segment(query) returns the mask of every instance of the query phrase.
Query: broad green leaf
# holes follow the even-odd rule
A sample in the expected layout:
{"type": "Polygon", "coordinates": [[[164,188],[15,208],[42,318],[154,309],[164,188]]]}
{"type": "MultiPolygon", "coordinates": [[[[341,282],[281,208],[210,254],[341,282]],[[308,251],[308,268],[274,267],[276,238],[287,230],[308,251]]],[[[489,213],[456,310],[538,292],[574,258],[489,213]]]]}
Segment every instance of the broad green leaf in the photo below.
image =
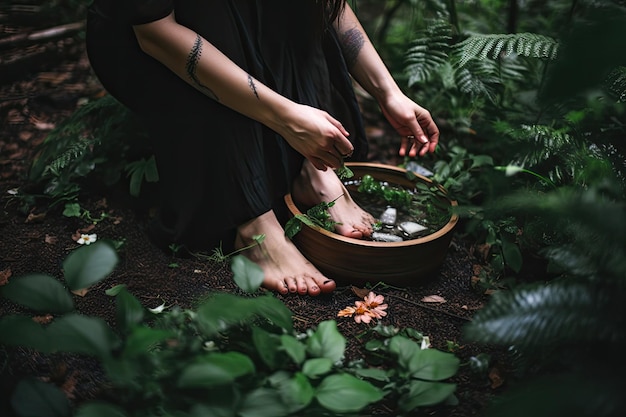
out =
{"type": "Polygon", "coordinates": [[[409,390],[406,394],[402,395],[398,402],[399,407],[405,411],[410,411],[420,407],[435,405],[443,402],[455,392],[456,386],[455,384],[435,382],[419,381],[410,381],[409,390]]]}
{"type": "Polygon", "coordinates": [[[147,352],[156,345],[166,340],[175,336],[174,331],[157,329],[146,327],[135,327],[126,340],[123,353],[125,357],[141,356],[147,352]]]}
{"type": "Polygon", "coordinates": [[[65,395],[60,389],[53,385],[31,378],[27,378],[20,381],[17,385],[11,399],[11,404],[17,415],[21,417],[71,417],[70,403],[65,395]]]}
{"type": "Polygon", "coordinates": [[[303,364],[302,371],[305,375],[309,377],[314,379],[326,374],[331,371],[333,365],[333,361],[328,358],[314,358],[308,360],[303,364]]]}
{"type": "Polygon", "coordinates": [[[109,357],[111,353],[117,346],[117,341],[113,333],[104,320],[96,317],[89,317],[77,314],[71,314],[54,320],[47,328],[47,333],[51,343],[58,351],[63,352],[79,353],[96,356],[102,359],[109,357]]]}
{"type": "Polygon", "coordinates": [[[252,329],[252,340],[258,354],[268,367],[272,370],[278,368],[281,362],[279,357],[280,341],[280,337],[255,326],[252,329]]]}
{"type": "Polygon", "coordinates": [[[145,314],[145,309],[137,298],[128,292],[126,288],[122,288],[116,296],[116,313],[117,323],[120,329],[127,331],[134,326],[139,324],[143,321],[145,314]]]}
{"type": "Polygon", "coordinates": [[[35,274],[13,279],[1,289],[2,295],[11,301],[39,312],[47,312],[55,314],[66,313],[74,310],[74,306],[71,295],[61,282],[51,276],[39,274],[35,274]]]}
{"type": "Polygon", "coordinates": [[[395,354],[397,358],[398,364],[401,368],[405,369],[409,369],[409,364],[412,358],[421,350],[419,345],[414,341],[403,336],[395,336],[390,339],[389,344],[389,349],[390,353],[395,354]]]}
{"type": "Polygon", "coordinates": [[[408,368],[413,377],[430,381],[440,381],[455,375],[458,370],[460,361],[454,354],[444,352],[434,349],[424,349],[417,352],[411,359],[409,363],[408,368]]]}
{"type": "Polygon", "coordinates": [[[233,278],[236,284],[245,292],[252,293],[258,290],[263,283],[264,273],[261,267],[243,255],[238,255],[231,258],[231,269],[234,275],[233,278]]]}
{"type": "Polygon", "coordinates": [[[261,296],[252,298],[246,298],[237,296],[232,294],[220,293],[213,295],[200,306],[197,311],[197,319],[200,327],[206,336],[213,337],[216,333],[224,331],[233,325],[238,325],[249,321],[257,317],[261,317],[265,318],[274,324],[289,332],[292,331],[293,325],[291,317],[292,313],[283,303],[272,295],[261,296]]]}
{"type": "Polygon", "coordinates": [[[371,384],[348,374],[335,374],[325,378],[318,387],[316,393],[316,399],[323,407],[333,412],[341,413],[356,412],[361,410],[368,405],[375,402],[380,401],[383,397],[383,392],[371,384]]]}
{"type": "Polygon", "coordinates": [[[312,356],[320,358],[327,358],[334,362],[336,362],[342,359],[345,351],[346,341],[344,337],[338,332],[337,328],[336,321],[332,320],[328,320],[320,323],[312,336],[308,340],[307,346],[308,350],[312,356]]]}
{"type": "Polygon", "coordinates": [[[101,241],[77,249],[70,253],[63,263],[64,275],[66,281],[71,290],[77,290],[87,288],[107,277],[114,269],[118,261],[118,257],[116,251],[108,242],[101,241]]]}
{"type": "Polygon", "coordinates": [[[53,349],[48,338],[46,330],[44,327],[32,320],[32,318],[25,316],[13,315],[0,318],[0,345],[3,344],[15,346],[19,346],[31,348],[44,353],[51,353],[53,349]]]}
{"type": "Polygon", "coordinates": [[[145,170],[145,177],[147,182],[158,182],[159,178],[159,177],[155,156],[153,155],[146,161],[145,170]]]}
{"type": "Polygon", "coordinates": [[[295,364],[299,365],[305,360],[306,356],[306,349],[305,345],[296,338],[290,335],[282,335],[280,336],[282,348],[289,356],[294,362],[295,364]]]}
{"type": "Polygon", "coordinates": [[[292,322],[293,313],[285,304],[270,293],[270,294],[250,299],[250,302],[254,304],[258,315],[265,318],[273,324],[290,333],[293,329],[293,320],[292,322]]]}
{"type": "Polygon", "coordinates": [[[287,405],[283,403],[278,392],[274,390],[266,388],[259,388],[247,394],[243,400],[243,403],[237,414],[240,417],[280,417],[289,415],[289,409],[287,405]]]}
{"type": "Polygon", "coordinates": [[[118,407],[111,404],[106,403],[102,402],[92,402],[83,405],[79,407],[74,417],[126,417],[127,415],[123,410],[118,407]]]}
{"type": "Polygon", "coordinates": [[[256,309],[249,299],[226,293],[218,293],[213,295],[199,306],[197,310],[197,319],[201,329],[207,336],[212,337],[217,333],[227,330],[230,326],[242,323],[254,316],[256,309]]]}
{"type": "Polygon", "coordinates": [[[227,352],[225,353],[212,353],[201,358],[197,362],[187,366],[182,372],[178,380],[178,386],[181,388],[205,388],[228,384],[232,383],[237,378],[247,374],[254,373],[255,367],[251,359],[247,356],[237,352],[227,352]]]}
{"type": "Polygon", "coordinates": [[[518,245],[512,242],[505,238],[502,238],[502,246],[503,256],[506,263],[513,271],[518,272],[522,269],[523,257],[519,249],[518,245]]]}
{"type": "Polygon", "coordinates": [[[278,388],[284,403],[288,406],[290,414],[307,407],[310,404],[315,394],[315,391],[308,379],[303,373],[296,373],[293,377],[282,382],[278,388]]]}

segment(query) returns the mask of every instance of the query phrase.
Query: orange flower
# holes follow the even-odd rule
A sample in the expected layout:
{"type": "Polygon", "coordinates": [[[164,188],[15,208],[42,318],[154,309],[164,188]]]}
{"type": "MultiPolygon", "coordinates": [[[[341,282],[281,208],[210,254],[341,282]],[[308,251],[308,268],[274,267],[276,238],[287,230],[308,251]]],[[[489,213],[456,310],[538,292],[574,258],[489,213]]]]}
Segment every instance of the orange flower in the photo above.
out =
{"type": "Polygon", "coordinates": [[[338,317],[354,317],[354,320],[358,323],[370,323],[373,318],[380,319],[388,314],[384,310],[389,306],[386,304],[382,304],[385,298],[381,295],[377,295],[370,291],[369,294],[361,301],[355,301],[355,307],[349,306],[338,312],[338,317]]]}
{"type": "Polygon", "coordinates": [[[352,316],[355,312],[356,311],[354,307],[346,307],[346,308],[338,312],[338,316],[341,317],[352,317],[352,316]]]}
{"type": "Polygon", "coordinates": [[[385,298],[381,295],[377,295],[372,292],[368,292],[370,293],[364,298],[364,302],[367,306],[370,312],[378,319],[379,319],[387,315],[386,310],[388,306],[387,304],[383,304],[385,298]]]}

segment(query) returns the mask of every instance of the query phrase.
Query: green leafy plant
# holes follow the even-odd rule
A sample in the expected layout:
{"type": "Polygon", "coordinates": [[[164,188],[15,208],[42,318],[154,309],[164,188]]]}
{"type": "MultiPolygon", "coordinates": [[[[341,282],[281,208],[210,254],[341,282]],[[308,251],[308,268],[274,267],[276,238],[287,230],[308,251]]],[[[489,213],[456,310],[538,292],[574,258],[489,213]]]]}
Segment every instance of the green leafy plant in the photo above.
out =
{"type": "Polygon", "coordinates": [[[328,209],[334,205],[336,200],[328,202],[322,202],[310,208],[303,214],[298,214],[288,220],[285,225],[285,235],[291,239],[294,236],[301,230],[303,224],[310,226],[316,226],[332,232],[335,232],[335,227],[338,223],[333,220],[330,216],[328,209]]]}
{"type": "MultiPolygon", "coordinates": [[[[106,291],[116,302],[116,328],[110,328],[102,318],[83,316],[76,312],[69,290],[87,288],[110,274],[118,261],[115,251],[106,241],[99,241],[71,252],[63,263],[65,284],[52,276],[37,274],[13,279],[2,288],[2,295],[27,310],[55,315],[48,325],[37,324],[28,314],[11,315],[0,318],[0,343],[5,346],[20,346],[46,353],[64,352],[92,356],[100,362],[106,374],[106,389],[103,397],[73,406],[58,387],[33,378],[19,380],[11,394],[13,411],[20,417],[46,415],[52,410],[59,417],[187,415],[254,416],[301,416],[342,415],[361,412],[380,402],[397,409],[397,416],[412,412],[419,408],[454,400],[455,385],[446,381],[457,373],[459,361],[453,354],[422,348],[407,336],[419,332],[389,330],[378,339],[376,367],[363,361],[345,362],[346,339],[339,333],[335,320],[323,321],[303,334],[294,333],[291,312],[273,295],[240,296],[226,293],[208,294],[193,311],[173,306],[148,310],[121,284],[106,291]]],[[[230,260],[235,280],[246,292],[254,293],[262,283],[263,275],[260,268],[243,256],[237,255],[230,260]]]]}
{"type": "Polygon", "coordinates": [[[564,189],[541,195],[523,193],[507,198],[502,207],[516,213],[524,212],[549,219],[560,232],[549,246],[542,250],[555,276],[549,283],[520,284],[508,291],[498,292],[464,329],[465,340],[509,347],[515,354],[518,378],[512,382],[511,390],[496,402],[487,412],[487,416],[515,415],[558,416],[613,416],[623,414],[626,408],[619,386],[621,377],[615,370],[623,364],[626,335],[624,300],[626,296],[624,281],[626,274],[626,222],[624,201],[617,199],[606,189],[593,188],[588,190],[564,189]]]}
{"type": "Polygon", "coordinates": [[[108,186],[118,183],[125,171],[130,178],[129,191],[131,195],[138,196],[143,182],[158,182],[158,174],[154,159],[150,154],[150,148],[145,133],[138,122],[126,108],[109,95],[88,102],[79,108],[75,112],[49,133],[39,148],[30,170],[29,179],[34,187],[42,190],[41,196],[51,199],[50,207],[62,202],[72,204],[77,203],[80,191],[89,178],[94,184],[99,182],[108,186]]]}

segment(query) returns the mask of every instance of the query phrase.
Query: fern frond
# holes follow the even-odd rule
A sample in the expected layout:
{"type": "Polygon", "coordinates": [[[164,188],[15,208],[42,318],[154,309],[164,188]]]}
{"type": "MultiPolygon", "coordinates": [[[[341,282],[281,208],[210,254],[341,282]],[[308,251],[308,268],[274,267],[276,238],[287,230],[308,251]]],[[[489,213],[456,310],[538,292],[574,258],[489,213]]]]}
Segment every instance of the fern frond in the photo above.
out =
{"type": "Polygon", "coordinates": [[[521,125],[514,128],[510,127],[506,132],[502,132],[517,142],[528,144],[531,147],[526,147],[519,163],[529,166],[535,166],[555,156],[563,155],[563,149],[570,148],[575,144],[575,141],[566,128],[555,128],[544,125],[521,125]]]}
{"type": "Polygon", "coordinates": [[[558,43],[555,39],[542,35],[530,33],[519,33],[515,34],[476,34],[469,37],[455,46],[460,56],[457,64],[462,67],[474,59],[483,59],[490,58],[495,59],[513,54],[529,57],[552,59],[556,58],[558,49],[558,43]]]}
{"type": "Polygon", "coordinates": [[[622,102],[626,101],[626,67],[621,66],[611,71],[607,78],[606,82],[610,93],[617,98],[618,102],[622,102]]]}
{"type": "Polygon", "coordinates": [[[93,138],[82,137],[76,142],[69,144],[67,149],[47,165],[44,171],[44,175],[49,172],[56,176],[60,175],[60,172],[73,161],[81,156],[89,148],[96,142],[93,138]]]}
{"type": "Polygon", "coordinates": [[[420,31],[408,50],[405,57],[406,66],[405,71],[408,76],[408,82],[409,86],[413,86],[414,84],[427,81],[436,69],[447,62],[449,54],[452,29],[451,25],[445,20],[437,20],[430,24],[425,31],[420,31]]]}
{"type": "Polygon", "coordinates": [[[467,67],[458,69],[455,73],[455,81],[459,90],[463,93],[468,94],[474,99],[480,97],[485,97],[494,104],[497,99],[497,90],[494,88],[502,83],[497,75],[498,69],[493,61],[474,61],[467,67]]]}
{"type": "Polygon", "coordinates": [[[473,321],[464,328],[464,335],[468,340],[484,343],[493,343],[505,346],[511,346],[530,351],[534,349],[550,346],[556,341],[564,345],[583,343],[587,344],[624,342],[625,334],[624,318],[626,312],[619,298],[611,291],[580,284],[572,284],[566,281],[559,281],[548,286],[541,284],[523,287],[507,292],[497,292],[487,305],[475,315],[473,321]]]}

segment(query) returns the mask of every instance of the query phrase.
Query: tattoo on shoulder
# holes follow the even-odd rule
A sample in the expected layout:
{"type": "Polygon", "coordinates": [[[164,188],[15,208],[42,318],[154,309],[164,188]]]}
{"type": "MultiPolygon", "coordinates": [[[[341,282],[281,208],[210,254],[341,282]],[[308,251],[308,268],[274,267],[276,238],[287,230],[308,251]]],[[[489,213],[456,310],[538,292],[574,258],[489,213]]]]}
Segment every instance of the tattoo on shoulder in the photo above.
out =
{"type": "Polygon", "coordinates": [[[364,38],[362,34],[358,29],[354,28],[347,31],[342,34],[340,38],[340,43],[344,57],[344,58],[349,69],[353,67],[362,48],[364,43],[364,38]]]}
{"type": "Polygon", "coordinates": [[[186,65],[185,69],[186,69],[187,74],[190,79],[198,89],[214,100],[219,101],[219,99],[213,91],[209,88],[201,83],[196,74],[197,68],[202,52],[202,39],[200,35],[196,33],[196,38],[187,58],[186,65]]]}
{"type": "Polygon", "coordinates": [[[254,78],[250,75],[248,73],[248,84],[250,88],[258,100],[259,98],[259,96],[257,91],[256,86],[254,82],[254,78]]]}

